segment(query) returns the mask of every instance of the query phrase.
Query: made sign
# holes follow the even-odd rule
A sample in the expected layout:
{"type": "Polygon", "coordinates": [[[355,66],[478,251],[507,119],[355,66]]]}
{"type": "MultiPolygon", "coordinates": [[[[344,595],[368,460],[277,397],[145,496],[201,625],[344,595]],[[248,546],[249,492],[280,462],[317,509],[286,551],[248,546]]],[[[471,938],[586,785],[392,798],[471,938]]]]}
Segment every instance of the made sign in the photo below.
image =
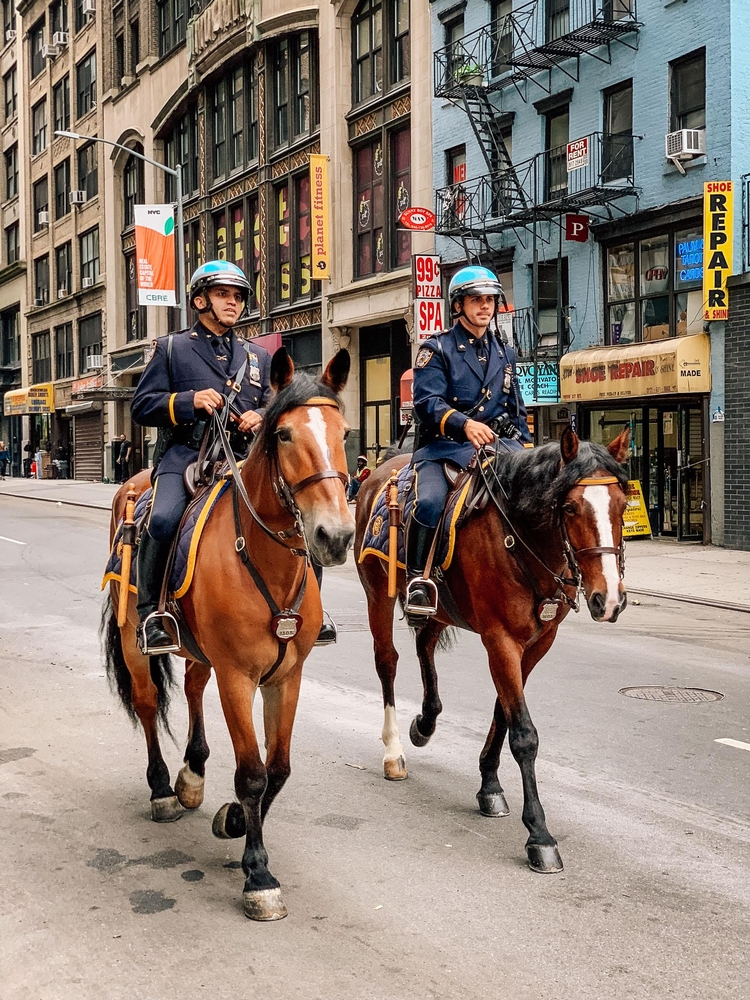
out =
{"type": "Polygon", "coordinates": [[[410,207],[403,210],[400,214],[398,220],[401,225],[408,229],[415,231],[430,231],[434,229],[436,222],[436,216],[431,210],[423,208],[414,207],[410,207]]]}
{"type": "Polygon", "coordinates": [[[584,137],[567,144],[567,171],[570,172],[589,166],[589,137],[584,137]]]}
{"type": "Polygon", "coordinates": [[[413,259],[413,297],[417,299],[443,299],[440,266],[440,256],[428,254],[414,254],[413,259]]]}
{"type": "Polygon", "coordinates": [[[414,299],[414,327],[417,337],[417,342],[422,342],[433,336],[441,334],[445,331],[444,312],[444,304],[442,299],[428,298],[428,299],[414,299]]]}
{"type": "Polygon", "coordinates": [[[703,260],[703,296],[704,320],[711,321],[728,319],[729,304],[726,283],[732,272],[733,221],[733,181],[728,181],[704,182],[704,237],[703,260]]]}

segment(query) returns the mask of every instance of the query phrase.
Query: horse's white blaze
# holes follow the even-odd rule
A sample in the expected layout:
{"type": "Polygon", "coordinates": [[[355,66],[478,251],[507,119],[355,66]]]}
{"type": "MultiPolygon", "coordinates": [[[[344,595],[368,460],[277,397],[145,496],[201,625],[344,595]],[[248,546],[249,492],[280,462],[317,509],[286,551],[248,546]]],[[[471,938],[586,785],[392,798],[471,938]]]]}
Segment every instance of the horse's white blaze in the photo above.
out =
{"type": "Polygon", "coordinates": [[[384,759],[385,761],[398,759],[404,755],[403,747],[401,743],[395,707],[388,705],[384,711],[384,723],[382,733],[382,740],[385,746],[384,759]]]}
{"type": "Polygon", "coordinates": [[[324,467],[329,467],[331,462],[330,450],[327,439],[326,430],[326,423],[320,408],[316,407],[309,407],[307,423],[311,430],[316,442],[320,449],[324,463],[324,467]]]}
{"type": "MultiPolygon", "coordinates": [[[[594,511],[598,537],[598,546],[614,547],[613,529],[610,513],[611,497],[607,485],[596,485],[584,487],[583,497],[591,506],[594,511]]],[[[618,561],[614,554],[601,554],[602,569],[607,587],[605,613],[604,618],[608,619],[619,604],[620,600],[619,590],[620,580],[618,561]]]]}

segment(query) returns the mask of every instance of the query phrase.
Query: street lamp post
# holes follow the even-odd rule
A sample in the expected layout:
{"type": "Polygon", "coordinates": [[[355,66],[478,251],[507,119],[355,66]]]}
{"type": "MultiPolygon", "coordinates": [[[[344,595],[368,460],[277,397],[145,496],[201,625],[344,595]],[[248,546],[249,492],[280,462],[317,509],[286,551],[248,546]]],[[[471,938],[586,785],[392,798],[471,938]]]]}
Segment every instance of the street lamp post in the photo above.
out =
{"type": "Polygon", "coordinates": [[[175,178],[176,184],[178,267],[180,321],[180,329],[186,329],[188,325],[187,315],[185,260],[185,254],[183,220],[183,205],[182,166],[178,163],[174,169],[147,157],[120,143],[99,137],[84,136],[74,132],[62,130],[56,130],[54,135],[71,139],[102,143],[125,151],[131,155],[145,162],[154,166],[175,178]]]}

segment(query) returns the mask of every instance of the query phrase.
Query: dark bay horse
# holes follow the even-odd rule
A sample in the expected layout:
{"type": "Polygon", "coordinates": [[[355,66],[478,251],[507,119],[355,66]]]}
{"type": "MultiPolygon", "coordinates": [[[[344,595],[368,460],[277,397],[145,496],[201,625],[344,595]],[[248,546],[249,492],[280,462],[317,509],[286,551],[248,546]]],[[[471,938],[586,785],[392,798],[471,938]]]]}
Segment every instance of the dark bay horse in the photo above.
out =
{"type": "MultiPolygon", "coordinates": [[[[320,381],[295,373],[291,360],[283,349],[274,355],[270,381],[277,392],[240,473],[257,520],[239,496],[240,532],[237,528],[231,488],[218,498],[198,547],[192,586],[180,602],[181,614],[205,659],[200,661],[184,647],[178,654],[186,659],[185,691],[189,708],[189,732],[185,758],[173,790],[159,744],[158,721],[165,722],[171,673],[169,656],[142,656],[136,642],[135,594],[131,594],[126,625],[121,630],[117,623],[119,584],[113,581],[103,623],[108,671],[130,716],[142,723],[148,750],[147,780],[151,790],[152,819],[162,822],[177,819],[183,808],[196,808],[203,800],[205,763],[209,755],[203,719],[202,696],[213,668],[236,757],[235,788],[238,801],[224,806],[214,818],[213,831],[219,837],[247,837],[241,864],[246,877],[243,896],[245,914],[252,919],[271,920],[287,915],[278,882],[270,872],[261,830],[266,812],[290,774],[290,744],[304,661],[315,643],[323,618],[320,593],[302,545],[324,566],[343,564],[354,532],[354,522],[345,498],[346,462],[344,443],[348,430],[337,396],[346,384],[351,360],[345,350],[334,356],[320,381]],[[297,611],[302,620],[296,635],[284,646],[272,632],[272,612],[240,555],[245,548],[278,609],[292,608],[307,583],[297,611]],[[266,755],[262,759],[253,721],[253,700],[259,686],[263,697],[266,755]]],[[[134,486],[140,495],[150,484],[149,473],[141,473],[121,488],[113,502],[112,535],[123,513],[127,489],[134,486]]]]}
{"type": "MultiPolygon", "coordinates": [[[[539,741],[523,693],[528,675],[553,644],[560,624],[575,604],[579,579],[593,619],[613,623],[626,605],[623,575],[622,519],[627,478],[621,464],[629,453],[630,435],[628,428],[606,448],[580,440],[568,427],[559,443],[497,456],[496,467],[505,518],[492,500],[461,529],[453,561],[444,577],[463,621],[479,634],[487,652],[496,695],[493,719],[479,762],[481,785],[477,798],[482,815],[505,816],[509,811],[498,777],[499,756],[506,735],[521,772],[524,800],[522,819],[529,833],[526,849],[529,866],[537,872],[559,872],[563,865],[555,840],[549,832],[537,791],[535,769],[539,741]]],[[[366,594],[376,667],[382,685],[384,705],[384,776],[393,781],[408,777],[396,718],[394,688],[398,657],[393,641],[394,599],[388,598],[386,565],[379,558],[367,557],[357,565],[366,594]]],[[[441,601],[437,615],[417,630],[416,644],[424,688],[422,711],[411,723],[410,736],[413,745],[425,746],[434,732],[441,709],[434,655],[445,629],[454,623],[441,601]]],[[[385,462],[362,486],[357,501],[355,553],[358,559],[374,500],[394,470],[405,466],[410,456],[401,456],[385,462]]],[[[405,573],[398,573],[399,597],[405,597],[405,573]]]]}

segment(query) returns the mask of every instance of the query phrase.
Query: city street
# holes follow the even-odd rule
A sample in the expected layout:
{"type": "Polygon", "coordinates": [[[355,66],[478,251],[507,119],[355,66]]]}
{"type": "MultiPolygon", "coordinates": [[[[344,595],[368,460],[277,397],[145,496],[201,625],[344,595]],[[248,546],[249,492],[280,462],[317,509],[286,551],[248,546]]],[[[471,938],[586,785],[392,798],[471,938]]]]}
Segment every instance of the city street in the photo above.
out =
{"type": "MultiPolygon", "coordinates": [[[[292,748],[292,775],[266,822],[266,845],[290,915],[281,923],[253,924],[242,915],[241,841],[218,841],[210,833],[214,811],[233,796],[233,755],[214,683],[205,694],[209,746],[205,805],[170,825],[150,822],[145,744],[108,688],[99,651],[100,582],[107,554],[109,514],[102,510],[0,495],[0,852],[4,884],[0,909],[1,1000],[181,1000],[186,997],[288,1000],[400,1000],[496,997],[517,1000],[725,1000],[746,995],[750,964],[750,615],[649,597],[631,604],[616,625],[595,625],[586,612],[570,617],[527,685],[528,703],[540,737],[538,772],[541,799],[566,866],[562,874],[539,876],[526,868],[519,769],[505,748],[499,774],[512,810],[510,818],[486,819],[477,812],[478,756],[489,726],[494,696],[480,640],[468,633],[438,659],[444,711],[431,744],[419,750],[408,742],[408,726],[419,705],[421,684],[410,632],[399,625],[398,710],[409,780],[393,784],[382,779],[382,707],[364,601],[353,562],[324,574],[323,602],[341,628],[337,646],[314,650],[307,662],[292,748]],[[668,703],[624,697],[620,688],[652,685],[719,691],[721,700],[668,703]]],[[[176,689],[170,714],[178,745],[163,741],[173,779],[181,763],[188,720],[182,692],[176,689]]]]}

